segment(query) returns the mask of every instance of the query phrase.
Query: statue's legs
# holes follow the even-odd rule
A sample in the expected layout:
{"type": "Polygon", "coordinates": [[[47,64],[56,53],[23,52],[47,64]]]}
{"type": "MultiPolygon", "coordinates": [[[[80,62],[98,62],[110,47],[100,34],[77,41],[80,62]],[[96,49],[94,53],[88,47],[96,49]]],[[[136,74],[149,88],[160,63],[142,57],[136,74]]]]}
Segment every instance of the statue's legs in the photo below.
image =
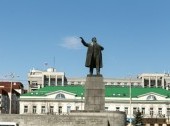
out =
{"type": "Polygon", "coordinates": [[[93,67],[90,67],[90,72],[89,70],[91,76],[93,73],[93,67]]]}
{"type": "Polygon", "coordinates": [[[96,68],[96,74],[99,75],[100,75],[100,68],[96,68]]]}

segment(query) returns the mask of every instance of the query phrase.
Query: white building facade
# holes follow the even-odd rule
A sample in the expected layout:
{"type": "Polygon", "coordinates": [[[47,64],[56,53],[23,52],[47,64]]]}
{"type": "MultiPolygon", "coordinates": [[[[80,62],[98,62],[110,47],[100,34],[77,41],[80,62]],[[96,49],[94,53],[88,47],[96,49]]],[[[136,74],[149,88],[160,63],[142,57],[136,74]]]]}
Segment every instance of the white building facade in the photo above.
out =
{"type": "MultiPolygon", "coordinates": [[[[170,91],[160,88],[148,88],[136,87],[132,87],[131,91],[132,91],[131,98],[130,100],[130,96],[129,87],[115,86],[106,86],[105,95],[105,110],[108,111],[125,111],[127,115],[127,118],[133,118],[133,116],[138,109],[142,112],[144,118],[169,118],[170,114],[170,91]]],[[[76,85],[78,86],[64,86],[46,87],[36,91],[25,94],[20,97],[20,114],[69,114],[71,110],[84,110],[84,87],[80,85],[76,85]]]]}
{"type": "MultiPolygon", "coordinates": [[[[54,68],[49,68],[46,70],[40,70],[32,69],[28,74],[29,91],[33,91],[47,86],[56,86],[73,85],[85,85],[86,78],[66,78],[65,73],[63,72],[59,72],[54,68]]],[[[152,87],[161,88],[169,90],[170,88],[170,74],[166,73],[142,73],[142,74],[135,76],[137,77],[115,78],[104,78],[104,84],[107,85],[125,86],[129,86],[129,85],[133,86],[148,87],[152,87]]]]}
{"type": "Polygon", "coordinates": [[[67,84],[67,80],[65,76],[65,73],[63,72],[57,72],[55,68],[48,68],[46,71],[33,69],[29,71],[31,72],[28,73],[28,75],[29,91],[33,91],[47,86],[63,86],[67,84]]]}
{"type": "MultiPolygon", "coordinates": [[[[105,85],[109,85],[126,86],[130,85],[133,86],[150,87],[156,87],[165,89],[169,90],[170,88],[170,74],[166,73],[158,74],[160,73],[144,73],[139,75],[135,78],[133,77],[125,78],[104,78],[104,81],[105,85]]],[[[70,85],[84,85],[86,80],[86,78],[67,78],[67,84],[70,85]]]]}

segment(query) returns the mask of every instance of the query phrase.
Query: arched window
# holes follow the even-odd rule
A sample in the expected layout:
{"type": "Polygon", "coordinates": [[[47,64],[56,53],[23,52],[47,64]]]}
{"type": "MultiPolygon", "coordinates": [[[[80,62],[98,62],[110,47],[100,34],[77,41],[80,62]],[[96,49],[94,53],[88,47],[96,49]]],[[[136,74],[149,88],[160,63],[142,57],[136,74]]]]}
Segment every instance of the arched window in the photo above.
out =
{"type": "Polygon", "coordinates": [[[56,95],[56,99],[65,99],[65,95],[61,93],[60,93],[56,95]]]}
{"type": "Polygon", "coordinates": [[[150,101],[157,100],[155,96],[153,95],[149,95],[147,98],[147,100],[152,100],[150,101]]]}

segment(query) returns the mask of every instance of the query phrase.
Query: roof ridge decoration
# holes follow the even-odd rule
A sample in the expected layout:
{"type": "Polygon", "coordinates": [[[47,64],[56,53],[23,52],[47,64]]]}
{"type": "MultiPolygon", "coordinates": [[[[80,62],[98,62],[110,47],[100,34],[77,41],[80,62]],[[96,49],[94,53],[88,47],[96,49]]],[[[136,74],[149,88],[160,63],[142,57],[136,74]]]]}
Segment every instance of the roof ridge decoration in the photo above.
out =
{"type": "Polygon", "coordinates": [[[136,96],[139,97],[137,98],[149,95],[155,95],[160,96],[166,98],[168,97],[168,93],[167,95],[163,95],[155,92],[147,92],[149,93],[145,93],[141,95],[136,96]]]}
{"type": "Polygon", "coordinates": [[[76,95],[77,94],[66,91],[62,90],[57,90],[59,91],[55,91],[47,93],[44,95],[46,96],[58,93],[68,94],[72,95],[76,95]]]}

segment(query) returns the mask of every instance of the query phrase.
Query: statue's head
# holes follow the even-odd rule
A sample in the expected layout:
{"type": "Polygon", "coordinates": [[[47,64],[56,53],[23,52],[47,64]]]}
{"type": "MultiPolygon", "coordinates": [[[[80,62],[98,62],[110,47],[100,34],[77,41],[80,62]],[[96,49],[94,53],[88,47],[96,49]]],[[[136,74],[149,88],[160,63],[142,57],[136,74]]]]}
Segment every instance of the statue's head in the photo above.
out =
{"type": "Polygon", "coordinates": [[[92,42],[97,42],[97,41],[96,37],[93,37],[92,40],[92,42]]]}

